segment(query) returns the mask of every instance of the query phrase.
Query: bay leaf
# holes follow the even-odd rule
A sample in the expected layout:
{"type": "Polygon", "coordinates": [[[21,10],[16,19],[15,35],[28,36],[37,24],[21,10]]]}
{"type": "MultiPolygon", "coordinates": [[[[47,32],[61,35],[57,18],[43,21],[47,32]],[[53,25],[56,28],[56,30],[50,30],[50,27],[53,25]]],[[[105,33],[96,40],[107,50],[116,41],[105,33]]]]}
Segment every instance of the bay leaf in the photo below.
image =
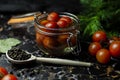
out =
{"type": "Polygon", "coordinates": [[[0,39],[0,53],[5,53],[13,47],[11,46],[14,46],[21,43],[21,41],[17,39],[13,38],[8,38],[6,39],[0,39]]]}

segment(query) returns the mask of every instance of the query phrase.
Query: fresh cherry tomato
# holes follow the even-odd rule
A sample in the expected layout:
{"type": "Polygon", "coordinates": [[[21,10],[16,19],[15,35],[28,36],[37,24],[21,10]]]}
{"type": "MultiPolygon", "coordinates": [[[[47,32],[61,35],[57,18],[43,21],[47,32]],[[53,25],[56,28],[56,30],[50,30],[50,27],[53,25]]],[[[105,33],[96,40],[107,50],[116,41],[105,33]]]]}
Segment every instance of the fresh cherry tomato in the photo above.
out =
{"type": "Polygon", "coordinates": [[[105,49],[101,49],[97,51],[96,58],[99,63],[106,64],[110,61],[111,56],[109,50],[105,49]]]}
{"type": "Polygon", "coordinates": [[[89,53],[93,56],[96,56],[97,51],[101,49],[102,47],[100,43],[98,42],[94,42],[90,43],[90,44],[88,48],[89,53]]]}
{"type": "Polygon", "coordinates": [[[57,23],[55,22],[48,22],[45,26],[45,27],[50,28],[57,28],[57,23]]]}
{"type": "Polygon", "coordinates": [[[18,80],[16,76],[12,74],[8,74],[4,76],[1,80],[18,80]]]}
{"type": "Polygon", "coordinates": [[[57,24],[60,28],[64,28],[68,27],[68,23],[67,22],[63,20],[59,20],[57,23],[57,24]]]}
{"type": "Polygon", "coordinates": [[[110,44],[109,49],[109,50],[112,56],[118,58],[120,58],[120,41],[114,41],[110,44]]]}
{"type": "Polygon", "coordinates": [[[48,23],[50,21],[46,20],[44,20],[39,23],[42,25],[44,25],[48,23]]]}
{"type": "Polygon", "coordinates": [[[64,16],[60,18],[60,20],[64,20],[65,21],[69,24],[73,23],[72,22],[72,19],[70,17],[64,16]]]}
{"type": "Polygon", "coordinates": [[[8,74],[8,72],[5,68],[0,66],[0,80],[6,75],[8,74]]]}
{"type": "Polygon", "coordinates": [[[97,31],[92,35],[92,39],[94,42],[98,42],[105,41],[107,38],[106,33],[103,31],[97,31]]]}
{"type": "Polygon", "coordinates": [[[0,73],[4,74],[2,75],[7,75],[8,73],[8,72],[4,67],[0,67],[0,73]]]}
{"type": "Polygon", "coordinates": [[[57,22],[59,19],[60,18],[58,13],[54,12],[53,12],[49,13],[49,14],[47,18],[48,21],[53,21],[57,22]]]}

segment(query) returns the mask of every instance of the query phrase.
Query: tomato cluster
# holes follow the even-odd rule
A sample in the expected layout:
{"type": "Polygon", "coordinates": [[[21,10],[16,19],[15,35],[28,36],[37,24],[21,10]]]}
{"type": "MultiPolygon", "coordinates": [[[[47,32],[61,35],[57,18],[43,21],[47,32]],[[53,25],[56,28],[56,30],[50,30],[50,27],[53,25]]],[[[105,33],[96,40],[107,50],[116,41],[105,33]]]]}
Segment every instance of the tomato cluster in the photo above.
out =
{"type": "Polygon", "coordinates": [[[116,58],[120,58],[120,38],[118,37],[116,37],[108,38],[106,32],[101,30],[100,31],[96,31],[92,36],[92,41],[89,46],[88,49],[88,50],[90,54],[91,55],[96,57],[97,61],[103,64],[105,64],[109,62],[111,58],[112,57],[116,58]]]}
{"type": "Polygon", "coordinates": [[[63,28],[70,27],[68,26],[72,23],[72,19],[70,17],[66,16],[58,16],[60,15],[56,12],[53,12],[49,13],[46,19],[41,21],[40,20],[40,24],[41,24],[48,28],[63,28]]]}
{"type": "Polygon", "coordinates": [[[3,67],[0,66],[0,80],[18,80],[16,76],[12,74],[9,74],[7,70],[3,67]]]}

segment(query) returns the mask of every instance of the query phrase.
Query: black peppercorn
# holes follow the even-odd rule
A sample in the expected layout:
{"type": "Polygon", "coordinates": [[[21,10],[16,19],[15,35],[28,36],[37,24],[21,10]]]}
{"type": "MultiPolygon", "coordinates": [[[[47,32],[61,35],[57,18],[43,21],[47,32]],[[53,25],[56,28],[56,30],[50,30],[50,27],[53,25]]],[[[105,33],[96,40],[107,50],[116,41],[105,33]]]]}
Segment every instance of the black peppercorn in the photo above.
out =
{"type": "Polygon", "coordinates": [[[18,48],[14,48],[10,50],[8,50],[8,56],[13,59],[16,60],[26,60],[30,58],[31,56],[31,55],[26,53],[25,51],[18,48]]]}

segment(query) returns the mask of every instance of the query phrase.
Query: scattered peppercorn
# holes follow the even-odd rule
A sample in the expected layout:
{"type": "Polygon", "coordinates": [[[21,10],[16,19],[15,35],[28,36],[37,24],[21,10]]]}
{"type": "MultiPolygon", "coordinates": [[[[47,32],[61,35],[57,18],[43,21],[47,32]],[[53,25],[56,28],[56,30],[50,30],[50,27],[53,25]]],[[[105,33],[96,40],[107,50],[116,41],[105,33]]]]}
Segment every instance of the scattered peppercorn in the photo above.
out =
{"type": "Polygon", "coordinates": [[[30,58],[31,56],[31,55],[26,53],[24,50],[18,48],[14,48],[10,50],[8,50],[8,56],[13,59],[16,60],[26,60],[30,58]]]}

